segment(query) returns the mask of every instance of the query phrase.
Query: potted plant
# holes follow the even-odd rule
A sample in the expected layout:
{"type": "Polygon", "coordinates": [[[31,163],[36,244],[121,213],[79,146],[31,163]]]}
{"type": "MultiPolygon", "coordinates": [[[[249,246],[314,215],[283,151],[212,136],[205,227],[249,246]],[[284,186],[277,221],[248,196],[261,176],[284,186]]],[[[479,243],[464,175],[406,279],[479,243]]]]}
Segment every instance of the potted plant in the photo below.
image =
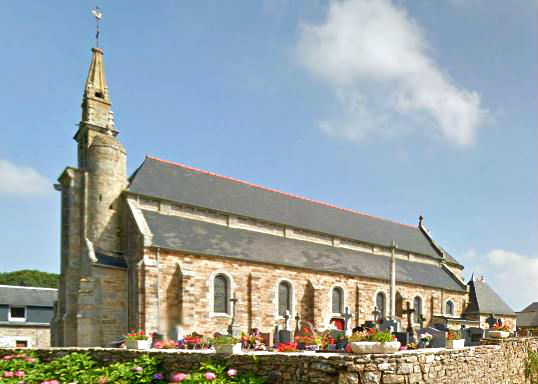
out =
{"type": "Polygon", "coordinates": [[[223,335],[213,339],[213,343],[216,353],[223,354],[231,354],[240,353],[242,345],[239,339],[235,337],[227,335],[223,335]]]}
{"type": "Polygon", "coordinates": [[[419,340],[419,344],[418,345],[419,348],[428,348],[433,337],[432,335],[426,332],[418,336],[419,340]]]}
{"type": "Polygon", "coordinates": [[[447,348],[450,349],[460,349],[464,347],[465,340],[461,337],[461,333],[458,331],[450,330],[448,331],[447,340],[447,348]]]}
{"type": "Polygon", "coordinates": [[[145,350],[151,348],[152,340],[151,336],[146,335],[144,331],[142,330],[136,332],[133,331],[127,334],[125,340],[126,338],[125,344],[128,349],[138,349],[145,350]]]}
{"type": "Polygon", "coordinates": [[[488,333],[489,337],[496,338],[505,338],[509,337],[511,329],[509,325],[505,324],[503,325],[495,324],[492,329],[488,331],[488,333]]]}
{"type": "Polygon", "coordinates": [[[351,349],[353,353],[358,354],[385,353],[383,354],[397,352],[400,348],[401,344],[396,339],[388,330],[381,332],[373,328],[366,331],[353,333],[353,335],[349,337],[349,341],[351,344],[351,349]]]}

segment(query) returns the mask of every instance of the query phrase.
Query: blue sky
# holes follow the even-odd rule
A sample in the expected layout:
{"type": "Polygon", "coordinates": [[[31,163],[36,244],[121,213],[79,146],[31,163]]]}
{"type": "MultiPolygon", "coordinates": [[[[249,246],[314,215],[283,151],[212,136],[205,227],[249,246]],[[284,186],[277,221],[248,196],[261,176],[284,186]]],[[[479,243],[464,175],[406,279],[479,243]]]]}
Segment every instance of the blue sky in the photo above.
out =
{"type": "MultiPolygon", "coordinates": [[[[533,0],[494,1],[490,0],[402,1],[374,0],[326,1],[132,1],[103,1],[102,40],[107,76],[121,142],[127,147],[130,173],[140,164],[146,154],[186,164],[405,223],[416,224],[420,213],[435,238],[464,265],[467,279],[474,270],[485,277],[516,311],[537,300],[538,283],[537,72],[537,2],[533,0]]],[[[2,271],[29,268],[59,271],[59,195],[51,187],[66,165],[76,165],[75,125],[80,119],[80,101],[94,41],[95,22],[90,13],[95,1],[5,1],[1,46],[4,58],[0,63],[4,84],[0,99],[3,126],[0,142],[0,229],[2,271]]]]}

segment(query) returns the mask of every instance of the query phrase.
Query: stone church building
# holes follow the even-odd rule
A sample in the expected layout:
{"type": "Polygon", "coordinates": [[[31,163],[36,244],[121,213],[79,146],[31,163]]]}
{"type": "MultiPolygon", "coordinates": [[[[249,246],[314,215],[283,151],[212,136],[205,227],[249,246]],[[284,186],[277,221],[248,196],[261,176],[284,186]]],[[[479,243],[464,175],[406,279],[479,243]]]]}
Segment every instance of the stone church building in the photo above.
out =
{"type": "Polygon", "coordinates": [[[56,186],[61,193],[61,280],[52,328],[53,344],[59,346],[104,346],[133,328],[168,333],[178,325],[187,333],[195,331],[207,335],[227,329],[232,317],[231,297],[237,297],[235,322],[245,331],[255,328],[267,332],[283,321],[286,311],[319,328],[343,318],[346,306],[353,315],[350,327],[372,320],[375,306],[384,317],[400,315],[408,302],[415,310],[414,319],[417,324],[421,315],[429,322],[436,316],[459,318],[467,305],[468,289],[462,278],[463,267],[431,238],[421,219],[417,226],[405,225],[164,160],[148,156],[131,176],[127,175],[127,152],[119,140],[111,108],[111,98],[105,77],[102,49],[93,48],[90,68],[83,94],[82,117],[74,137],[78,147],[78,166],[64,169],[56,186]]]}

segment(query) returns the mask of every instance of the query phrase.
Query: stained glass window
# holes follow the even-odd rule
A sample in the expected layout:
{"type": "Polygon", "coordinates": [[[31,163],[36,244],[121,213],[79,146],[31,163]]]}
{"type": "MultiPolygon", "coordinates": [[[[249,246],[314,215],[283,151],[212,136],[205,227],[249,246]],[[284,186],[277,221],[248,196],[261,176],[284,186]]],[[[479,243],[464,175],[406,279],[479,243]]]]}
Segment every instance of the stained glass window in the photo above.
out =
{"type": "Polygon", "coordinates": [[[449,300],[449,301],[446,302],[446,314],[453,315],[454,315],[454,306],[453,302],[449,300]]]}
{"type": "Polygon", "coordinates": [[[380,317],[383,318],[384,318],[385,314],[385,297],[384,293],[380,292],[379,292],[376,297],[376,304],[377,308],[380,313],[380,317]]]}
{"type": "Polygon", "coordinates": [[[343,292],[341,288],[339,287],[335,287],[332,291],[332,312],[335,313],[341,313],[343,312],[342,308],[343,304],[343,292]]]}
{"type": "Polygon", "coordinates": [[[214,312],[219,313],[227,313],[228,303],[228,282],[225,276],[221,275],[217,275],[214,280],[214,312]]]}
{"type": "Polygon", "coordinates": [[[278,308],[280,316],[284,316],[287,310],[291,312],[291,285],[287,282],[281,282],[278,288],[279,292],[278,293],[278,308]]]}
{"type": "Polygon", "coordinates": [[[418,296],[414,298],[413,305],[415,311],[413,314],[415,323],[419,323],[419,318],[421,317],[422,313],[422,299],[418,296]]]}

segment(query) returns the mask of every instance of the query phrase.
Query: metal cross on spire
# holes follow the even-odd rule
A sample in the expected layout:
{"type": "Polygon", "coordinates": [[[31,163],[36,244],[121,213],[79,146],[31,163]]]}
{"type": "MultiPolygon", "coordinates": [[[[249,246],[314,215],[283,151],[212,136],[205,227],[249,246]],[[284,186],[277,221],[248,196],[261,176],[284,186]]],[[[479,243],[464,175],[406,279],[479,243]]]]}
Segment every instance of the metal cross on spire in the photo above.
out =
{"type": "Polygon", "coordinates": [[[99,7],[96,6],[92,11],[93,16],[96,18],[96,46],[98,49],[99,45],[99,37],[100,33],[99,26],[99,21],[100,21],[102,17],[102,13],[99,7]]]}

